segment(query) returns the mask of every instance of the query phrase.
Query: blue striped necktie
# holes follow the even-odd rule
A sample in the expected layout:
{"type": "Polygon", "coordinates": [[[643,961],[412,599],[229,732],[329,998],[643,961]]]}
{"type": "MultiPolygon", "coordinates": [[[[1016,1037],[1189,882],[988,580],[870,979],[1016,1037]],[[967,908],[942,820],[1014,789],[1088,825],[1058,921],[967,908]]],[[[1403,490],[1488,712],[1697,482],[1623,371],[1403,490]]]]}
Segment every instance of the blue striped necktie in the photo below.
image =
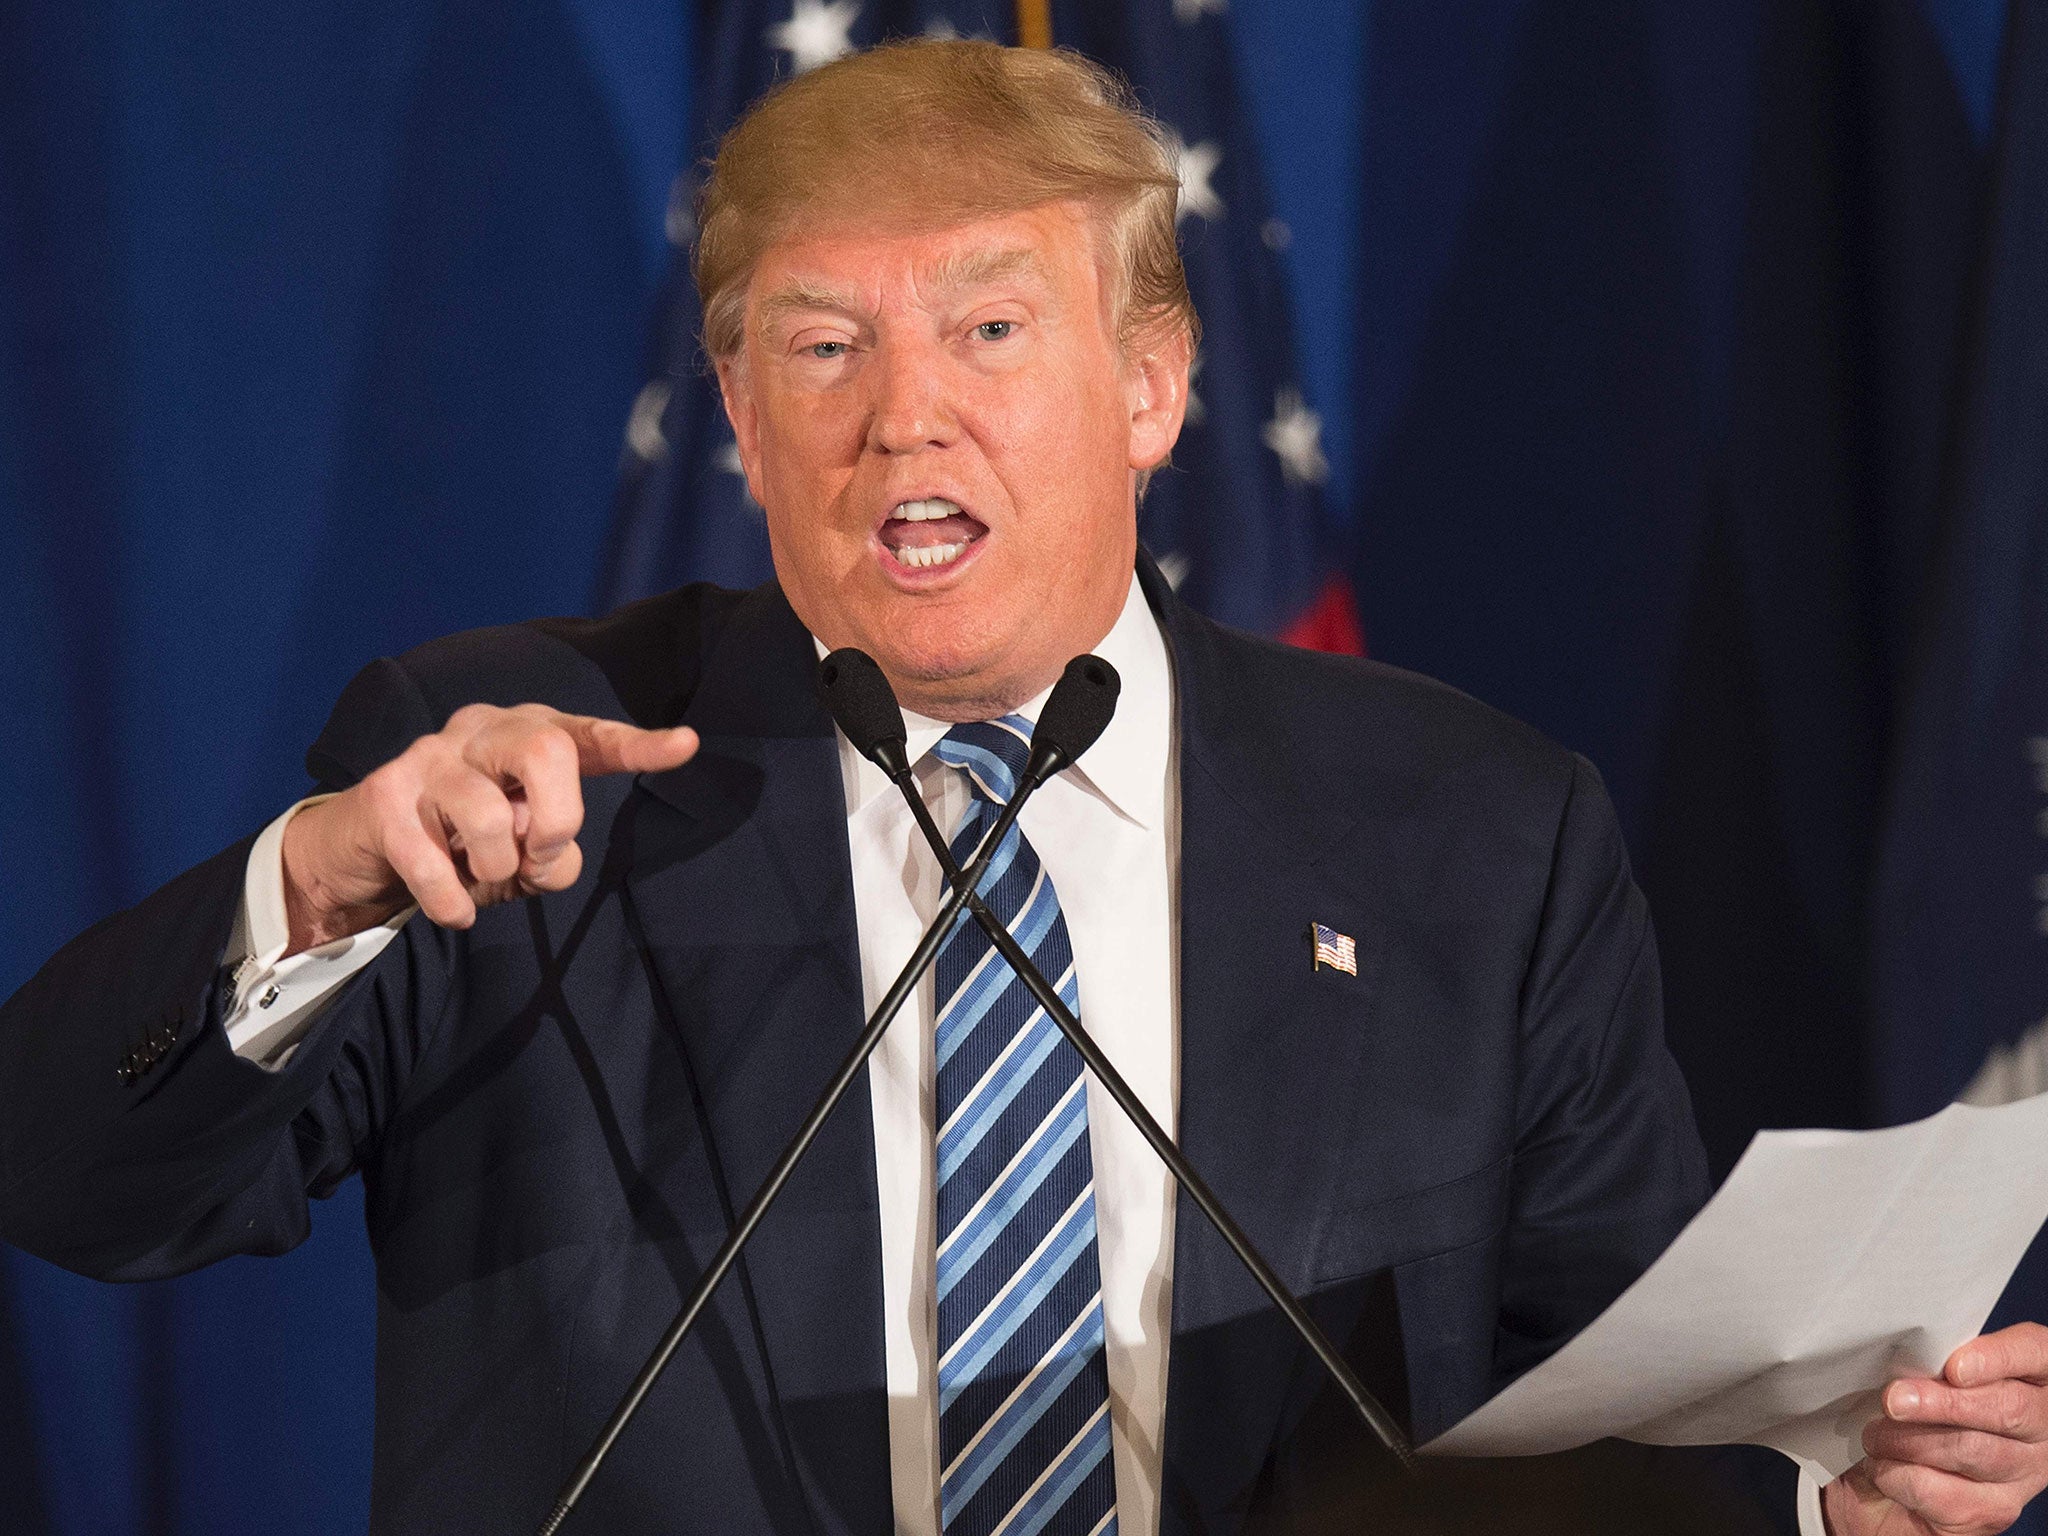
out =
{"type": "MultiPolygon", "coordinates": [[[[1080,1057],[965,913],[940,950],[936,964],[937,1265],[942,1529],[946,1536],[1099,1536],[1117,1529],[1086,1087],[1080,1057]]],[[[1078,993],[1069,935],[1051,882],[1021,830],[1013,828],[979,885],[983,899],[1077,1013],[1078,993]]],[[[1014,790],[1027,756],[1031,724],[1015,716],[954,727],[934,749],[941,761],[968,774],[975,800],[951,840],[955,860],[964,866],[1014,790]]]]}

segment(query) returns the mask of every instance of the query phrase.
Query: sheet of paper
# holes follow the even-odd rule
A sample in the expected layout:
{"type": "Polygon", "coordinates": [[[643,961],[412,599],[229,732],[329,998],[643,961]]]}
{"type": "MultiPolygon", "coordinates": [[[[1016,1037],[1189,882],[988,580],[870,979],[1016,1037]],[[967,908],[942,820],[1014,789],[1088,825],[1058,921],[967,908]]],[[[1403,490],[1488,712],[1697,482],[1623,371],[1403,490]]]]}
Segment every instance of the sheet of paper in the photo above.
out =
{"type": "Polygon", "coordinates": [[[1936,1374],[1954,1348],[1977,1334],[2048,1211],[2048,1095],[1995,1108],[1954,1105],[1918,1123],[1872,1132],[1763,1132],[1755,1139],[1723,1187],[1649,1271],[1567,1346],[1423,1449],[1426,1454],[1494,1456],[1547,1453],[1611,1436],[1665,1445],[1752,1442],[1776,1447],[1827,1481],[1861,1458],[1860,1435],[1886,1382],[1901,1374],[1936,1374]]]}

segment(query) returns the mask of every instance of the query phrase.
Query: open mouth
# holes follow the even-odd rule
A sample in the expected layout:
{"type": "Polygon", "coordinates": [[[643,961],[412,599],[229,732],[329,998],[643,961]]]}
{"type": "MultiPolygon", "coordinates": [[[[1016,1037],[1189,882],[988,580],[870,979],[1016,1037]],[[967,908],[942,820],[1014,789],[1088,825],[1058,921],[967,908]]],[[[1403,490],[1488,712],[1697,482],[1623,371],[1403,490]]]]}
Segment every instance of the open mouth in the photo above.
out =
{"type": "Polygon", "coordinates": [[[952,566],[988,531],[987,527],[947,498],[931,497],[903,502],[894,507],[878,532],[878,538],[902,567],[915,570],[952,566]]]}

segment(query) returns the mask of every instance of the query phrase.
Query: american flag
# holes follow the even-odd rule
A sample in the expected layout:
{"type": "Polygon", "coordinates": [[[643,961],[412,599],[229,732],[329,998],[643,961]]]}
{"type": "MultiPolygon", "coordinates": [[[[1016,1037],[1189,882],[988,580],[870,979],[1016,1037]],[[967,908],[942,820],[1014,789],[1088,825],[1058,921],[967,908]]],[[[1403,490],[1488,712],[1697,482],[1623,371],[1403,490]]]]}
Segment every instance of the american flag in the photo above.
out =
{"type": "MultiPolygon", "coordinates": [[[[1181,178],[1179,233],[1204,336],[1185,427],[1170,468],[1155,477],[1140,513],[1140,534],[1182,596],[1224,622],[1326,649],[1362,650],[1357,618],[1324,505],[1320,418],[1299,387],[1287,299],[1275,254],[1289,234],[1272,215],[1236,82],[1220,0],[1079,0],[1052,6],[1052,38],[1122,72],[1172,134],[1181,178]]],[[[772,575],[763,520],[748,496],[736,451],[696,339],[702,321],[687,266],[696,182],[687,170],[673,188],[668,225],[674,252],[658,308],[645,382],[627,421],[613,529],[597,597],[601,609],[698,578],[747,587],[772,575]]],[[[888,38],[923,35],[1016,40],[1017,9],[1003,0],[699,0],[694,147],[701,156],[770,83],[888,38]]]]}
{"type": "Polygon", "coordinates": [[[1313,923],[1311,927],[1314,946],[1313,968],[1318,969],[1326,965],[1354,976],[1357,974],[1355,940],[1350,936],[1339,932],[1321,923],[1313,923]]]}

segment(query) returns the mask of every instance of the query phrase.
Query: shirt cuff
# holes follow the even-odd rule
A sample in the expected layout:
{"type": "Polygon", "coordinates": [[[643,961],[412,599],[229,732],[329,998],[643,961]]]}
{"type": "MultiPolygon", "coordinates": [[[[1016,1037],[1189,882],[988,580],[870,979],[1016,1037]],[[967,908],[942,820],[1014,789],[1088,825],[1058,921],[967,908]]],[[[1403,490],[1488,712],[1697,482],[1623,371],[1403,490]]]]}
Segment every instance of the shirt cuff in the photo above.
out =
{"type": "Polygon", "coordinates": [[[1821,1485],[1810,1469],[1802,1465],[1800,1469],[1797,1497],[1798,1521],[1800,1536],[1827,1536],[1820,1496],[1821,1485]]]}
{"type": "Polygon", "coordinates": [[[298,812],[333,797],[322,793],[299,801],[266,827],[253,845],[246,870],[243,899],[224,959],[233,977],[233,994],[222,1015],[230,1047],[240,1056],[272,1071],[282,1068],[336,990],[377,956],[418,909],[411,905],[370,929],[283,958],[290,936],[282,862],[284,828],[298,812]]]}

